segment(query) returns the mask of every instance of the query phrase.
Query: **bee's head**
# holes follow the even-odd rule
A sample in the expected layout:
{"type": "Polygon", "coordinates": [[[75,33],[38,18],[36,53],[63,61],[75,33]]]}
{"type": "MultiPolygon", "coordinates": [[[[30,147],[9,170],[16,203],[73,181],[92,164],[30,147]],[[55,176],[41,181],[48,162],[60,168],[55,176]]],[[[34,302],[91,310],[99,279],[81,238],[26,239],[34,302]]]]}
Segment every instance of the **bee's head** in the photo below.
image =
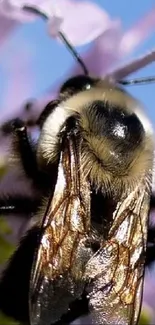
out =
{"type": "Polygon", "coordinates": [[[84,171],[91,181],[97,188],[102,186],[111,191],[115,188],[120,187],[120,183],[130,187],[135,183],[135,179],[143,177],[148,169],[152,167],[152,154],[150,160],[150,151],[152,151],[152,129],[150,124],[143,112],[139,102],[134,99],[126,92],[120,88],[104,80],[93,79],[86,76],[79,76],[69,80],[61,87],[60,94],[60,102],[46,119],[41,134],[39,145],[39,157],[48,163],[56,159],[59,151],[59,134],[62,127],[66,121],[70,116],[75,116],[78,122],[81,135],[83,140],[82,151],[82,163],[84,171]]]}

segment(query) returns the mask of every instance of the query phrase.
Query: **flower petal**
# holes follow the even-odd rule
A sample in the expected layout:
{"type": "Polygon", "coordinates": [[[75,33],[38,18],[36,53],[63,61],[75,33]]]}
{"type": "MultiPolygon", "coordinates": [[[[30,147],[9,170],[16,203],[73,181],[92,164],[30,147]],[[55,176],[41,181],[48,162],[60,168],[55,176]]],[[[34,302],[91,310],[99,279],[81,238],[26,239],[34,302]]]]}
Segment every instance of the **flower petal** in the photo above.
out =
{"type": "Polygon", "coordinates": [[[35,19],[33,18],[37,16],[35,15],[34,17],[34,14],[27,12],[23,10],[22,9],[22,5],[26,4],[25,3],[25,1],[18,1],[18,2],[15,0],[1,0],[0,5],[0,14],[5,17],[16,20],[22,23],[32,21],[35,19]]]}
{"type": "MultiPolygon", "coordinates": [[[[82,60],[84,61],[90,75],[101,77],[104,77],[105,75],[112,67],[119,60],[120,56],[118,52],[116,50],[121,38],[121,29],[119,28],[115,28],[106,31],[95,41],[89,51],[85,52],[87,53],[81,55],[82,60]]],[[[74,75],[83,73],[83,70],[81,70],[81,67],[77,62],[71,71],[69,75],[74,75]]]]}
{"type": "Polygon", "coordinates": [[[2,107],[5,107],[1,110],[1,114],[0,118],[1,122],[5,120],[11,114],[18,109],[19,106],[23,104],[23,103],[31,94],[33,87],[34,83],[34,79],[33,70],[31,66],[32,58],[30,50],[25,48],[29,45],[23,42],[21,45],[21,50],[16,51],[10,55],[8,57],[3,65],[3,69],[5,74],[8,81],[6,87],[4,91],[3,102],[2,107]]]}
{"type": "MultiPolygon", "coordinates": [[[[61,25],[61,30],[67,37],[72,44],[77,46],[89,43],[95,39],[104,32],[108,29],[117,27],[119,23],[118,20],[111,20],[107,12],[95,4],[88,1],[63,0],[59,0],[58,9],[60,10],[59,17],[61,12],[61,17],[63,17],[63,21],[61,25]]],[[[52,27],[50,30],[50,34],[54,37],[52,27]]]]}
{"type": "Polygon", "coordinates": [[[53,17],[49,19],[48,24],[48,31],[49,35],[53,37],[54,38],[58,37],[58,34],[61,28],[62,22],[63,22],[63,18],[54,16],[53,17]]]}
{"type": "Polygon", "coordinates": [[[9,17],[4,17],[1,13],[0,11],[0,48],[3,45],[8,36],[12,33],[14,29],[20,26],[20,23],[19,22],[8,18],[9,17]]]}
{"type": "Polygon", "coordinates": [[[123,54],[121,55],[126,55],[129,53],[130,53],[146,39],[153,30],[154,33],[155,29],[155,8],[154,8],[137,23],[130,29],[126,32],[122,38],[122,40],[120,44],[120,52],[123,54]]]}
{"type": "Polygon", "coordinates": [[[27,22],[32,21],[36,19],[37,13],[26,10],[23,9],[23,6],[27,6],[35,8],[41,11],[45,16],[49,17],[48,28],[49,34],[53,37],[57,37],[60,29],[66,36],[73,45],[82,45],[88,43],[92,41],[105,32],[106,30],[113,29],[118,26],[118,20],[111,20],[107,12],[95,4],[89,1],[61,0],[58,2],[55,0],[52,2],[48,0],[42,0],[38,1],[34,0],[25,1],[13,0],[1,0],[0,5],[0,12],[3,16],[23,22],[27,22]]]}
{"type": "Polygon", "coordinates": [[[113,80],[120,80],[129,75],[143,68],[153,62],[155,62],[155,50],[153,51],[152,51],[147,54],[142,56],[142,57],[135,59],[128,63],[118,68],[109,75],[113,80]]]}
{"type": "MultiPolygon", "coordinates": [[[[155,10],[153,10],[145,16],[135,26],[125,33],[123,34],[119,25],[120,24],[116,25],[114,29],[108,29],[101,35],[97,38],[92,47],[87,54],[82,55],[83,60],[88,68],[90,74],[95,75],[101,76],[110,75],[116,79],[121,79],[130,74],[140,69],[155,60],[154,57],[155,55],[153,51],[148,54],[141,57],[113,70],[120,61],[125,58],[125,56],[134,50],[136,45],[137,46],[142,42],[143,42],[152,31],[154,31],[155,25],[155,10]],[[130,36],[132,35],[133,39],[136,34],[134,41],[130,43],[131,39],[130,36]]],[[[83,72],[78,64],[76,64],[71,74],[76,75],[74,74],[83,72]]]]}

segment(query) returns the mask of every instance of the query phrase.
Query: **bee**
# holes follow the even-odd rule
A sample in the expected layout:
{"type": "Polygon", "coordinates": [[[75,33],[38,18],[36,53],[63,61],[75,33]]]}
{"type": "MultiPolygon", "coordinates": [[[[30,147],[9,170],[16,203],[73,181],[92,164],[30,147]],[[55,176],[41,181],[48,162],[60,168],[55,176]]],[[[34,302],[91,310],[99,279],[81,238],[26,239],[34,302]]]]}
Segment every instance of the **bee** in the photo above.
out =
{"type": "MultiPolygon", "coordinates": [[[[19,196],[0,200],[1,210],[6,213],[12,210],[20,214],[24,209],[32,213],[34,223],[23,238],[3,273],[0,285],[0,309],[5,313],[24,323],[32,325],[45,325],[69,323],[82,314],[90,312],[93,324],[105,324],[136,325],[140,315],[145,264],[147,253],[147,237],[153,166],[153,153],[154,147],[152,127],[142,108],[140,103],[118,84],[106,79],[94,78],[89,76],[85,67],[84,74],[70,78],[62,85],[58,98],[47,105],[37,122],[40,128],[40,134],[36,147],[33,147],[25,125],[21,120],[17,119],[11,123],[14,140],[14,144],[26,175],[32,180],[34,185],[40,192],[39,199],[30,200],[19,196]]],[[[76,59],[80,62],[79,58],[76,54],[76,59]]]]}

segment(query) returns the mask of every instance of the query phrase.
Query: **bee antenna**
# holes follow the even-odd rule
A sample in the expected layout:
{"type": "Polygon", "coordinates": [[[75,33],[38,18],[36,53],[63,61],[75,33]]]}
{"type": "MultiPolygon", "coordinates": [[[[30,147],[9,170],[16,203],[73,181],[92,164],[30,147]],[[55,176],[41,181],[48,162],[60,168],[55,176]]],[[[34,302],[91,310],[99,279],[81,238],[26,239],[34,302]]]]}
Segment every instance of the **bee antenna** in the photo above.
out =
{"type": "Polygon", "coordinates": [[[121,80],[117,81],[119,84],[124,85],[138,85],[142,84],[141,85],[149,83],[154,83],[155,81],[155,76],[151,76],[153,77],[146,77],[134,79],[128,80],[121,80]]]}
{"type": "Polygon", "coordinates": [[[37,8],[33,6],[25,5],[21,7],[23,8],[22,9],[34,14],[35,14],[41,17],[46,20],[48,20],[48,16],[43,12],[41,11],[37,8]]]}
{"type": "MultiPolygon", "coordinates": [[[[79,64],[81,67],[83,71],[86,76],[89,75],[88,69],[87,68],[85,64],[80,56],[73,46],[67,39],[65,35],[60,31],[58,33],[60,38],[69,50],[75,59],[79,64]]],[[[25,10],[28,11],[32,13],[34,13],[38,15],[43,18],[43,19],[48,20],[48,16],[43,12],[38,9],[38,8],[31,6],[26,5],[22,7],[24,11],[25,10]]]]}
{"type": "Polygon", "coordinates": [[[85,76],[89,75],[88,69],[87,68],[85,64],[80,56],[73,46],[67,39],[65,35],[60,31],[59,30],[59,35],[61,39],[70,51],[73,56],[79,64],[83,70],[85,75],[87,75],[85,76]]]}

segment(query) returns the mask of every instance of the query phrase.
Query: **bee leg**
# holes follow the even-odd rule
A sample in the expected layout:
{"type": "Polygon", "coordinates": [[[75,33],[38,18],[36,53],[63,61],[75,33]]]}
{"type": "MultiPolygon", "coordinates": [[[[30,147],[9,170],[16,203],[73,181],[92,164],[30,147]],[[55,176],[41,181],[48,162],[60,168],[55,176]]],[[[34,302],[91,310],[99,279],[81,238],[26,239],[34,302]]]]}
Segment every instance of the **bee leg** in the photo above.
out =
{"type": "Polygon", "coordinates": [[[155,196],[153,195],[151,196],[150,205],[150,209],[155,209],[155,196]]]}
{"type": "Polygon", "coordinates": [[[27,233],[22,239],[19,246],[9,261],[6,268],[3,272],[0,281],[0,310],[5,314],[13,318],[22,323],[29,323],[29,290],[30,276],[35,250],[37,246],[38,241],[38,237],[40,233],[40,228],[35,226],[30,230],[27,233]]]}
{"type": "Polygon", "coordinates": [[[149,227],[148,234],[148,242],[149,246],[147,247],[146,256],[146,266],[150,266],[150,263],[151,265],[154,261],[155,263],[155,227],[151,227],[150,229],[149,227]]]}
{"type": "MultiPolygon", "coordinates": [[[[14,123],[15,119],[16,118],[11,118],[13,119],[8,120],[1,125],[0,126],[0,132],[1,132],[3,136],[8,136],[12,134],[12,123],[14,123]]],[[[23,107],[22,115],[26,113],[31,113],[31,107],[32,109],[34,102],[32,101],[30,101],[26,103],[23,107]]],[[[25,122],[27,126],[31,127],[32,126],[36,126],[36,119],[35,119],[32,117],[27,117],[25,122]]]]}
{"type": "Polygon", "coordinates": [[[36,149],[27,133],[27,129],[24,123],[24,122],[19,119],[15,119],[12,123],[13,128],[13,132],[15,136],[14,145],[15,152],[17,152],[21,161],[22,166],[25,172],[26,176],[32,180],[36,188],[42,190],[49,192],[48,191],[49,187],[51,190],[52,183],[54,184],[55,179],[56,175],[55,166],[54,166],[52,171],[51,171],[50,175],[44,172],[39,170],[38,167],[36,156],[36,149]]]}
{"type": "Polygon", "coordinates": [[[146,257],[146,263],[145,261],[146,265],[146,266],[150,266],[154,261],[155,263],[155,245],[151,246],[147,248],[146,257]]]}
{"type": "Polygon", "coordinates": [[[153,244],[155,244],[155,226],[151,226],[153,227],[149,227],[148,232],[148,243],[153,244]]]}
{"type": "Polygon", "coordinates": [[[36,158],[36,154],[33,146],[29,137],[27,133],[27,129],[23,121],[19,119],[14,119],[16,120],[12,121],[12,128],[14,136],[15,136],[14,141],[15,152],[17,151],[23,167],[25,172],[28,177],[35,180],[38,176],[38,170],[36,158]]]}
{"type": "Polygon", "coordinates": [[[24,214],[24,215],[31,214],[36,212],[40,203],[40,200],[35,198],[20,197],[18,196],[12,197],[10,196],[6,198],[0,198],[0,214],[4,215],[15,214],[19,215],[24,214]]]}
{"type": "MultiPolygon", "coordinates": [[[[155,263],[155,226],[151,227],[149,227],[148,232],[148,244],[149,244],[147,248],[146,255],[146,266],[151,266],[149,265],[153,263],[154,261],[155,263]]],[[[152,194],[150,202],[150,211],[154,209],[155,209],[155,195],[152,194]]]]}

